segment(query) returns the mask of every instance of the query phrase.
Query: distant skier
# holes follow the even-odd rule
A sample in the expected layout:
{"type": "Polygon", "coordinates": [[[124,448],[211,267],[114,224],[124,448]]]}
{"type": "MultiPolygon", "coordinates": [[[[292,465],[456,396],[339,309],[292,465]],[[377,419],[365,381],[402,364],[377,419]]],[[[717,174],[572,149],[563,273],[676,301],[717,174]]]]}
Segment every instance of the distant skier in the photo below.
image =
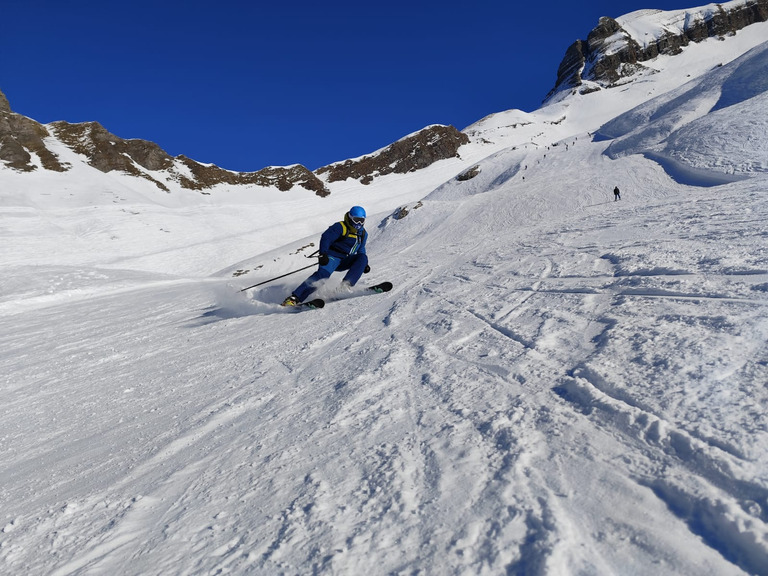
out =
{"type": "Polygon", "coordinates": [[[316,290],[316,284],[330,277],[334,271],[347,271],[342,283],[342,288],[349,289],[357,283],[363,273],[368,273],[370,269],[365,248],[367,235],[364,225],[366,214],[365,210],[359,206],[353,206],[345,215],[343,220],[332,225],[321,235],[319,249],[319,269],[294,290],[292,294],[283,301],[282,306],[298,306],[316,290]]]}
{"type": "Polygon", "coordinates": [[[614,201],[616,201],[621,200],[620,191],[617,185],[614,189],[614,201]]]}

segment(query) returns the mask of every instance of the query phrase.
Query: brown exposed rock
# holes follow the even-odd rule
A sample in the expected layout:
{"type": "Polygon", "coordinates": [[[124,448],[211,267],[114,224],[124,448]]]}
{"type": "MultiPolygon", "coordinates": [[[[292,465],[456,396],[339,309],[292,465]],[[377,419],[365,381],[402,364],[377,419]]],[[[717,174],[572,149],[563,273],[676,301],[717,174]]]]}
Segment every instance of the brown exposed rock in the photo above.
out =
{"type": "Polygon", "coordinates": [[[584,41],[578,40],[566,50],[565,55],[560,64],[557,72],[556,89],[560,90],[562,89],[575,87],[580,85],[582,80],[581,73],[585,60],[585,49],[583,46],[584,41]]]}
{"type": "Polygon", "coordinates": [[[45,169],[64,171],[70,167],[59,162],[57,157],[45,147],[44,138],[53,136],[84,159],[89,165],[105,173],[117,171],[148,180],[160,189],[168,192],[173,181],[183,188],[203,191],[219,184],[273,187],[285,192],[297,185],[320,196],[326,196],[331,193],[320,176],[326,173],[329,182],[342,181],[348,178],[357,179],[364,184],[372,182],[375,177],[391,173],[407,173],[426,167],[439,160],[457,156],[460,146],[469,142],[469,137],[452,126],[431,126],[394,143],[378,153],[321,168],[314,173],[301,165],[282,167],[268,167],[255,172],[236,172],[197,162],[183,155],[172,157],[156,144],[140,139],[123,139],[111,133],[98,122],[90,122],[73,124],[63,121],[54,122],[46,126],[11,112],[7,99],[0,92],[0,159],[15,169],[29,171],[34,170],[31,153],[36,153],[45,169]]]}
{"type": "Polygon", "coordinates": [[[62,172],[68,168],[59,161],[57,156],[47,149],[43,139],[50,135],[44,126],[24,116],[12,112],[8,101],[4,94],[0,91],[0,160],[13,169],[25,172],[36,170],[37,166],[32,161],[32,154],[36,154],[45,169],[62,172]]]}
{"type": "Polygon", "coordinates": [[[169,183],[176,182],[184,188],[201,191],[219,184],[273,186],[282,191],[290,190],[294,185],[298,185],[320,196],[326,196],[330,193],[323,181],[303,166],[271,167],[255,172],[234,172],[211,165],[201,164],[184,156],[172,157],[154,143],[139,139],[122,139],[107,131],[101,124],[94,122],[72,124],[62,121],[51,123],[46,127],[33,120],[12,112],[7,97],[0,91],[0,160],[13,169],[29,172],[38,168],[31,155],[36,154],[42,167],[47,170],[66,171],[70,166],[59,161],[58,157],[46,147],[44,139],[53,136],[75,152],[83,156],[89,165],[103,172],[118,171],[148,180],[164,191],[169,191],[169,183]]]}
{"type": "Polygon", "coordinates": [[[408,216],[408,215],[412,210],[416,210],[422,207],[423,203],[419,201],[409,209],[409,207],[407,206],[400,207],[394,211],[394,212],[390,217],[395,220],[400,220],[408,216]]]}
{"type": "Polygon", "coordinates": [[[365,156],[356,160],[349,160],[321,168],[316,171],[317,175],[328,174],[328,182],[342,181],[351,178],[356,179],[365,184],[369,184],[376,177],[392,173],[403,174],[427,167],[437,161],[458,156],[458,150],[461,145],[469,143],[469,137],[452,126],[433,125],[392,144],[377,154],[365,156]]]}
{"type": "Polygon", "coordinates": [[[729,11],[724,10],[721,5],[707,18],[691,20],[681,34],[666,33],[643,48],[624,31],[616,20],[606,17],[600,18],[598,26],[590,32],[586,41],[578,40],[568,48],[559,67],[555,86],[547,98],[560,91],[581,86],[584,80],[589,80],[606,87],[614,86],[643,68],[641,63],[652,59],[661,54],[677,54],[691,42],[699,42],[711,37],[722,37],[734,33],[751,24],[768,20],[768,0],[752,0],[729,11]],[[623,46],[616,51],[615,37],[618,33],[624,36],[623,46]],[[606,51],[607,39],[611,39],[611,52],[606,51]]]}
{"type": "Polygon", "coordinates": [[[470,180],[474,178],[480,174],[480,169],[478,165],[475,165],[456,176],[457,181],[466,181],[470,180]]]}
{"type": "Polygon", "coordinates": [[[0,113],[5,112],[11,112],[10,104],[9,103],[5,95],[0,90],[0,113]]]}
{"type": "Polygon", "coordinates": [[[168,191],[167,181],[176,181],[184,188],[195,190],[205,190],[218,184],[241,185],[275,186],[282,191],[290,190],[296,184],[321,196],[330,194],[323,182],[303,166],[281,167],[271,167],[255,172],[234,172],[211,165],[202,164],[182,155],[173,158],[154,143],[138,139],[125,140],[112,134],[97,122],[75,124],[56,122],[51,124],[56,136],[70,148],[86,157],[89,164],[103,172],[119,171],[151,181],[162,190],[168,191]],[[176,161],[183,164],[193,177],[179,171],[176,161]]]}
{"type": "Polygon", "coordinates": [[[49,124],[57,138],[74,151],[86,157],[89,164],[102,172],[119,171],[151,181],[162,190],[169,191],[166,184],[146,173],[146,170],[156,171],[170,168],[174,161],[158,145],[142,140],[125,140],[112,134],[97,122],[91,122],[72,124],[62,121],[49,124]]]}
{"type": "Polygon", "coordinates": [[[176,158],[186,165],[194,177],[194,181],[182,175],[179,180],[183,187],[198,190],[211,187],[217,184],[223,183],[233,185],[254,185],[266,187],[273,186],[284,192],[290,190],[294,185],[298,185],[322,197],[327,196],[330,192],[321,180],[305,167],[301,165],[296,165],[289,167],[268,167],[256,172],[234,172],[225,170],[213,165],[203,165],[182,155],[176,158]]]}

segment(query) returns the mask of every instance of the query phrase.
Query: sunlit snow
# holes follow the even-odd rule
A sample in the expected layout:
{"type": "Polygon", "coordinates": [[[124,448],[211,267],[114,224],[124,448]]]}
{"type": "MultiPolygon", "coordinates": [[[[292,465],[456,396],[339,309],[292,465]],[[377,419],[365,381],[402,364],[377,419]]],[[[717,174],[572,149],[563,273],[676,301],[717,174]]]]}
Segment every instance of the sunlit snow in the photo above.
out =
{"type": "Polygon", "coordinates": [[[256,188],[166,192],[122,174],[101,174],[52,140],[50,144],[72,171],[19,174],[0,166],[0,383],[0,572],[11,574],[552,574],[734,575],[768,573],[768,150],[765,126],[768,24],[755,24],[724,40],[710,40],[648,64],[659,72],[619,88],[565,98],[532,113],[500,112],[466,129],[474,140],[460,154],[417,173],[330,184],[331,197],[256,188]],[[371,269],[363,283],[391,280],[394,291],[335,300],[336,276],[319,292],[330,300],[324,309],[296,312],[278,306],[309,270],[241,292],[246,287],[308,265],[320,233],[354,203],[367,207],[371,269]],[[697,173],[694,186],[680,172],[697,173]],[[750,83],[734,81],[748,69],[750,83]],[[454,178],[473,168],[474,179],[454,178]]]}

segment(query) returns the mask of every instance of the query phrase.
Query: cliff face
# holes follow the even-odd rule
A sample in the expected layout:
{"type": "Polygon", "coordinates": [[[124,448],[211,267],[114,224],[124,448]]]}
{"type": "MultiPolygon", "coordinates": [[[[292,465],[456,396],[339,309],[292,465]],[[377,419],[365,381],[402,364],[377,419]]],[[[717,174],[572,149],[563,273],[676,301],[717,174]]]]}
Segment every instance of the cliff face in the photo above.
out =
{"type": "Polygon", "coordinates": [[[4,94],[0,91],[0,160],[10,167],[19,171],[27,172],[35,170],[40,166],[45,169],[62,172],[68,167],[59,162],[58,158],[45,147],[44,138],[51,136],[45,127],[30,119],[12,112],[8,101],[4,94]],[[37,157],[38,161],[33,158],[33,154],[37,157]]]}
{"type": "Polygon", "coordinates": [[[452,126],[433,125],[392,144],[378,153],[355,160],[349,160],[318,169],[316,173],[320,175],[327,174],[329,182],[341,181],[351,178],[359,180],[362,184],[369,184],[375,177],[393,173],[402,174],[415,171],[426,167],[439,160],[456,157],[461,145],[469,143],[469,137],[452,126]]]}
{"type": "Polygon", "coordinates": [[[557,80],[547,99],[561,91],[579,89],[586,91],[613,86],[631,76],[642,67],[642,63],[663,54],[677,54],[691,42],[699,42],[708,38],[730,35],[751,24],[768,20],[768,0],[749,0],[744,2],[710,5],[685,11],[642,11],[641,17],[655,19],[658,24],[658,33],[649,40],[635,38],[628,29],[629,25],[622,26],[622,19],[602,18],[585,40],[578,40],[568,48],[558,69],[557,80]],[[597,85],[589,88],[583,87],[584,81],[590,81],[597,85]]]}

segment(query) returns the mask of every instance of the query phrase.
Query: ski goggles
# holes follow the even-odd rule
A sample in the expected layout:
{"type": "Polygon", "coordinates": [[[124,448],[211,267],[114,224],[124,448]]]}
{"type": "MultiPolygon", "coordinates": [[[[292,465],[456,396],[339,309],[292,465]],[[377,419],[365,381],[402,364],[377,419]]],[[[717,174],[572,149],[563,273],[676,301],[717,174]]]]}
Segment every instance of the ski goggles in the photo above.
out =
{"type": "Polygon", "coordinates": [[[350,216],[350,219],[353,224],[357,227],[362,227],[365,221],[365,217],[354,217],[350,216]]]}

